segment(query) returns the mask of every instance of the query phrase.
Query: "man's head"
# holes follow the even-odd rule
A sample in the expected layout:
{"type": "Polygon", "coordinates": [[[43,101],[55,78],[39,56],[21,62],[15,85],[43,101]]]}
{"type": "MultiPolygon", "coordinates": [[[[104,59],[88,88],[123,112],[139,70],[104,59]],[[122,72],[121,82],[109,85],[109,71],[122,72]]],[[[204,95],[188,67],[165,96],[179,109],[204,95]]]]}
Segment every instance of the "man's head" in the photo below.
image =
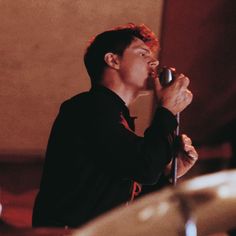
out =
{"type": "Polygon", "coordinates": [[[144,24],[137,26],[133,24],[127,24],[129,25],[120,26],[108,31],[106,31],[96,36],[90,43],[88,47],[84,56],[84,62],[89,75],[91,79],[92,85],[100,83],[103,75],[104,69],[108,66],[104,58],[105,55],[110,52],[118,55],[122,56],[126,48],[137,38],[141,40],[154,52],[158,50],[159,46],[158,41],[154,33],[148,28],[144,24]]]}

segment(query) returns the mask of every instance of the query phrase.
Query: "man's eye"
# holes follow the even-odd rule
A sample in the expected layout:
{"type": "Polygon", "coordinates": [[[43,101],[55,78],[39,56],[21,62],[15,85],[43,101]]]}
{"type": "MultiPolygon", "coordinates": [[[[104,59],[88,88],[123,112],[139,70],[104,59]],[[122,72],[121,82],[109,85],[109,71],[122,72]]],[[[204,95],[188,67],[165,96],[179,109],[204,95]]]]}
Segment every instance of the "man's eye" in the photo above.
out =
{"type": "Polygon", "coordinates": [[[146,54],[144,53],[140,53],[140,56],[144,57],[146,54]]]}

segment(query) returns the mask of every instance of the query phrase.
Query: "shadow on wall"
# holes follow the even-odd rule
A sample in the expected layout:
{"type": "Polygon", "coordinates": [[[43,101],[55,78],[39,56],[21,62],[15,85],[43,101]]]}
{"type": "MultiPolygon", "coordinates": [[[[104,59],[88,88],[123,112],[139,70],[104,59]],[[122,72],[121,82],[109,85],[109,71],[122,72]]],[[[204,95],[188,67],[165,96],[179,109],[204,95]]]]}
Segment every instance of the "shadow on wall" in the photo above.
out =
{"type": "Polygon", "coordinates": [[[28,155],[18,154],[0,154],[0,185],[1,189],[0,194],[0,201],[2,208],[1,218],[6,225],[10,225],[16,227],[30,227],[31,225],[32,210],[35,197],[38,190],[40,181],[43,164],[43,157],[39,154],[28,155]]]}

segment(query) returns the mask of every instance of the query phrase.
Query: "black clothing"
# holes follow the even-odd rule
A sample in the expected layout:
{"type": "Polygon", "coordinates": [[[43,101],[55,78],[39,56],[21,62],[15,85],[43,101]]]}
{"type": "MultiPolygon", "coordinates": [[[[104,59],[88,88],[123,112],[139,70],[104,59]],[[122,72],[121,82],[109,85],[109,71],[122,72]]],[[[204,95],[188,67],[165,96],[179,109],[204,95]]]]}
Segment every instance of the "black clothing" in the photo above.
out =
{"type": "Polygon", "coordinates": [[[164,108],[157,109],[151,125],[145,132],[144,137],[137,136],[134,132],[134,123],[124,102],[120,97],[107,88],[101,86],[93,88],[89,91],[78,95],[64,102],[54,123],[49,140],[47,150],[40,190],[36,199],[33,214],[33,226],[64,226],[77,227],[98,215],[130,200],[133,182],[136,181],[143,185],[158,185],[158,181],[166,164],[170,162],[171,156],[172,135],[177,125],[176,119],[171,112],[164,108]]]}

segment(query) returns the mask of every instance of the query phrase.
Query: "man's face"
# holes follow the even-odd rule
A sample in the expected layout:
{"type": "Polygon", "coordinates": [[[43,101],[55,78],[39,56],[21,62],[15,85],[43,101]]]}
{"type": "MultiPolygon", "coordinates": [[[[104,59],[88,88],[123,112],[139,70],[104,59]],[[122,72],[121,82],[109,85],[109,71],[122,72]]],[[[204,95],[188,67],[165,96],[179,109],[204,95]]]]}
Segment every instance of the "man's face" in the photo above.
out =
{"type": "Polygon", "coordinates": [[[159,62],[156,60],[152,52],[148,46],[141,40],[137,38],[135,38],[128,48],[126,48],[123,54],[120,58],[120,68],[119,72],[122,80],[125,85],[130,87],[138,91],[149,90],[150,88],[150,82],[151,72],[153,72],[157,66],[159,62]]]}

